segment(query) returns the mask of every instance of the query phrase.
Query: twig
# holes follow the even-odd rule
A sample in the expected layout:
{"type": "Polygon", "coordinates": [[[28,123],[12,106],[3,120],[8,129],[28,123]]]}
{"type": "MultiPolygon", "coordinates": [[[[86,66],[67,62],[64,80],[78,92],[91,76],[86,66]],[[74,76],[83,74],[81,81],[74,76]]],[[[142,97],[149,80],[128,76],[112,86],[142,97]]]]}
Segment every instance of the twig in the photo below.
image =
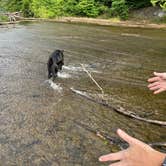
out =
{"type": "Polygon", "coordinates": [[[96,85],[100,90],[102,95],[102,98],[104,98],[104,90],[103,89],[97,82],[93,77],[90,72],[86,69],[84,64],[81,64],[81,65],[83,69],[88,75],[91,79],[96,85]]]}

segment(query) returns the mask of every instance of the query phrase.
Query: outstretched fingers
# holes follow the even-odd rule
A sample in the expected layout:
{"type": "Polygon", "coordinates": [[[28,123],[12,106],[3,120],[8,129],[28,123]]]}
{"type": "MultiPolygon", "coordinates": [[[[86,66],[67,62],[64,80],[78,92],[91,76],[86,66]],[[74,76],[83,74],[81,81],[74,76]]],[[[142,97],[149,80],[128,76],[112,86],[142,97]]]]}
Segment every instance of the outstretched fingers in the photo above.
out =
{"type": "Polygon", "coordinates": [[[150,88],[149,89],[153,91],[160,89],[162,87],[159,85],[155,85],[157,86],[154,86],[150,88]]]}
{"type": "Polygon", "coordinates": [[[160,77],[164,79],[165,79],[166,75],[166,73],[162,73],[154,72],[154,75],[158,77],[160,77]]]}
{"type": "Polygon", "coordinates": [[[154,94],[158,94],[166,90],[162,88],[159,89],[155,91],[154,90],[154,94]]]}
{"type": "Polygon", "coordinates": [[[108,154],[108,155],[101,156],[99,159],[99,161],[103,162],[108,161],[115,161],[122,160],[122,159],[124,155],[124,151],[120,151],[120,152],[108,154]]]}
{"type": "Polygon", "coordinates": [[[117,133],[119,136],[120,137],[124,140],[131,145],[131,144],[135,144],[141,142],[136,139],[130,136],[122,130],[120,128],[119,130],[118,128],[117,133]]]}
{"type": "Polygon", "coordinates": [[[148,78],[148,82],[151,82],[149,83],[154,82],[162,80],[160,79],[162,78],[155,76],[157,77],[153,77],[149,79],[148,78]]]}
{"type": "Polygon", "coordinates": [[[150,84],[149,83],[148,88],[152,88],[152,87],[160,85],[159,84],[159,82],[154,82],[150,84]]]}

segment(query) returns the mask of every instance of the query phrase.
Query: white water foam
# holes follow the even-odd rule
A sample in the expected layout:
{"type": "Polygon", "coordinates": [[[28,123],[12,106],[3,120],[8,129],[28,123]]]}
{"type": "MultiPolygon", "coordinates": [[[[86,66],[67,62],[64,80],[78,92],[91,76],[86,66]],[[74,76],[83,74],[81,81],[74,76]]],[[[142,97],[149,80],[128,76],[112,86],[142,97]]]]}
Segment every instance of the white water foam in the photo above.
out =
{"type": "Polygon", "coordinates": [[[82,71],[82,68],[81,67],[69,66],[63,66],[64,69],[72,71],[82,71]]]}
{"type": "Polygon", "coordinates": [[[70,74],[63,72],[58,72],[58,77],[63,78],[70,78],[72,76],[70,74]]]}
{"type": "Polygon", "coordinates": [[[55,91],[61,92],[63,89],[60,85],[55,83],[50,79],[48,80],[46,80],[45,83],[48,83],[52,89],[57,90],[55,91]]]}
{"type": "Polygon", "coordinates": [[[121,36],[124,36],[135,37],[147,39],[152,39],[152,38],[148,36],[144,36],[139,34],[135,34],[125,33],[121,33],[121,36]]]}
{"type": "Polygon", "coordinates": [[[79,39],[81,37],[77,36],[62,36],[58,37],[55,38],[59,39],[79,39]]]}
{"type": "Polygon", "coordinates": [[[74,92],[80,95],[82,95],[88,97],[87,93],[82,91],[77,90],[72,87],[70,89],[74,92]]]}
{"type": "MultiPolygon", "coordinates": [[[[64,69],[71,71],[81,72],[84,71],[82,67],[74,66],[63,66],[64,69]]],[[[86,64],[83,65],[87,68],[88,71],[95,73],[102,73],[99,71],[95,70],[88,65],[86,64]]]]}
{"type": "Polygon", "coordinates": [[[125,33],[121,33],[122,36],[127,36],[136,37],[140,37],[140,34],[135,34],[125,33]]]}

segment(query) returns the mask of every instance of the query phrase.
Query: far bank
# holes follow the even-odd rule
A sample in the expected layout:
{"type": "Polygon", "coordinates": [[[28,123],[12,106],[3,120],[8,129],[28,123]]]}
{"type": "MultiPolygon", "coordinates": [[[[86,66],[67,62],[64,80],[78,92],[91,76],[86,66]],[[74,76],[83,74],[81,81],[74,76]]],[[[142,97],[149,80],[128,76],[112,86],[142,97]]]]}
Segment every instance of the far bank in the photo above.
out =
{"type": "Polygon", "coordinates": [[[166,29],[166,24],[164,23],[159,24],[155,23],[151,23],[151,22],[146,20],[138,21],[126,20],[128,21],[123,21],[115,19],[103,19],[95,18],[77,17],[58,17],[53,19],[37,18],[24,18],[15,22],[0,22],[0,26],[2,26],[10,24],[16,24],[25,21],[43,21],[54,22],[71,23],[76,23],[93,24],[97,25],[112,26],[130,27],[145,28],[151,28],[162,29],[166,29]]]}

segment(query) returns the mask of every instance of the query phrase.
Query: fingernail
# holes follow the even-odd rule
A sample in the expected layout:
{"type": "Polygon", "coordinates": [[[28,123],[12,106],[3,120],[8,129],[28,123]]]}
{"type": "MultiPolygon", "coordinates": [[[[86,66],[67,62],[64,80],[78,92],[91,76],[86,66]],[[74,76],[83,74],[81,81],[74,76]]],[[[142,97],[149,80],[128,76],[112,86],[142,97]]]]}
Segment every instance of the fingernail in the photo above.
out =
{"type": "Polygon", "coordinates": [[[122,130],[120,129],[118,129],[117,132],[122,132],[122,130]]]}
{"type": "Polygon", "coordinates": [[[99,161],[102,161],[102,157],[101,158],[100,156],[99,161]]]}

